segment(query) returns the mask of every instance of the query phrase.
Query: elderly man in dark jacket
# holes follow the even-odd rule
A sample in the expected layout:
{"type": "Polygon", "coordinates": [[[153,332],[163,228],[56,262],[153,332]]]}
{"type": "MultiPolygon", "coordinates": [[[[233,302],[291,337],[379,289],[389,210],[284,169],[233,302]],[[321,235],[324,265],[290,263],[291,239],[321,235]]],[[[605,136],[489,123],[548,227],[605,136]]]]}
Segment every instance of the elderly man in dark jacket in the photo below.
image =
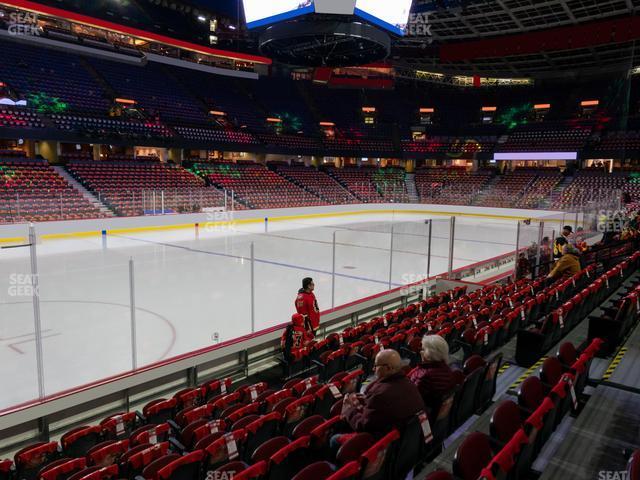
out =
{"type": "Polygon", "coordinates": [[[368,386],[364,395],[352,394],[344,399],[342,415],[344,419],[355,432],[367,432],[377,436],[382,436],[395,427],[401,428],[415,415],[426,408],[417,387],[402,373],[402,364],[400,355],[394,350],[383,350],[375,358],[375,371],[377,379],[368,386]]]}

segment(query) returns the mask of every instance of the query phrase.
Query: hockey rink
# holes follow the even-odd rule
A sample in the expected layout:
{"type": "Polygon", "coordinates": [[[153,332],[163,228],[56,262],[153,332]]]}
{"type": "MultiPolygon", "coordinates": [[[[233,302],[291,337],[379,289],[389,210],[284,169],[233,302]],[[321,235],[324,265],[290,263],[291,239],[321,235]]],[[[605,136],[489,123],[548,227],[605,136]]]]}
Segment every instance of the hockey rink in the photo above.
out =
{"type": "MultiPolygon", "coordinates": [[[[414,214],[377,215],[370,214],[262,223],[242,223],[150,232],[45,240],[36,246],[42,332],[45,395],[50,395],[132,369],[130,258],[133,262],[137,367],[142,366],[286,322],[294,311],[293,303],[303,277],[314,277],[320,310],[331,309],[333,291],[336,306],[426,278],[429,247],[427,217],[414,214]],[[251,317],[252,296],[254,304],[254,326],[251,317]],[[252,270],[251,244],[254,255],[252,270]]],[[[38,397],[34,327],[34,307],[30,287],[31,262],[28,247],[0,250],[0,380],[4,387],[0,402],[0,410],[38,397]]],[[[461,267],[516,250],[516,220],[457,217],[453,269],[461,267]]],[[[447,272],[451,225],[447,217],[433,217],[430,275],[447,272]]]]}

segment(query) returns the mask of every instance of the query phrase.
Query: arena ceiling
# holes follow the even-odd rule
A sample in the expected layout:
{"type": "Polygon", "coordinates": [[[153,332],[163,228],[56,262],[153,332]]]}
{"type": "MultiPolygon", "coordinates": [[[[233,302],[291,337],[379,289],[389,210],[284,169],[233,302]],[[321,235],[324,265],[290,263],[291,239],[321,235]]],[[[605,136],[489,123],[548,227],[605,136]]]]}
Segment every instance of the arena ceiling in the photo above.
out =
{"type": "MultiPolygon", "coordinates": [[[[640,38],[640,0],[414,0],[413,13],[427,15],[428,35],[416,36],[408,35],[393,41],[389,63],[406,71],[422,70],[441,73],[503,77],[554,77],[627,70],[640,65],[640,55],[637,51],[640,38]]],[[[33,0],[38,3],[53,6],[203,44],[209,45],[209,18],[219,18],[219,48],[258,54],[255,38],[243,28],[241,0],[98,0],[90,2],[79,0],[33,0]]]]}
{"type": "Polygon", "coordinates": [[[640,0],[491,0],[469,1],[443,0],[415,0],[413,12],[429,12],[428,18],[431,40],[409,37],[396,41],[392,59],[395,64],[408,68],[458,73],[503,76],[554,76],[627,69],[639,64],[635,36],[640,36],[637,20],[640,7],[640,0]]]}

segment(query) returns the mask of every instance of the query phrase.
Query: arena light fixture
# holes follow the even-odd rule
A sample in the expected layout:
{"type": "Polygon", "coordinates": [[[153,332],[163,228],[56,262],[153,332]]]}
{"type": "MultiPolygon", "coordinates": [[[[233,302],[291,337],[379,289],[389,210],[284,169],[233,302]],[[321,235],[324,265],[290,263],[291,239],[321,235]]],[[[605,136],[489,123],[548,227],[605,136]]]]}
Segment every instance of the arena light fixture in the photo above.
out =
{"type": "Polygon", "coordinates": [[[494,153],[494,160],[511,161],[537,161],[535,160],[546,161],[577,160],[577,152],[510,152],[505,153],[494,153]]]}
{"type": "Polygon", "coordinates": [[[374,107],[362,107],[362,112],[367,113],[374,113],[376,112],[376,108],[374,107]]]}
{"type": "Polygon", "coordinates": [[[282,119],[279,118],[269,117],[266,120],[267,122],[272,123],[282,123],[282,119]]]}
{"type": "Polygon", "coordinates": [[[209,112],[209,113],[214,116],[226,116],[226,113],[222,111],[219,111],[213,110],[209,112]]]}
{"type": "Polygon", "coordinates": [[[551,108],[551,104],[545,103],[547,104],[536,104],[534,105],[534,109],[539,110],[544,110],[549,109],[551,108]]]}
{"type": "Polygon", "coordinates": [[[599,100],[586,100],[581,102],[581,106],[584,107],[594,107],[599,105],[599,100]]]}
{"type": "Polygon", "coordinates": [[[495,106],[484,106],[483,108],[482,106],[482,111],[485,112],[495,112],[497,111],[497,107],[495,106]]]}
{"type": "Polygon", "coordinates": [[[320,124],[318,125],[325,127],[334,127],[335,125],[335,123],[333,122],[329,122],[323,121],[318,123],[320,124]]]}
{"type": "Polygon", "coordinates": [[[433,108],[427,107],[429,108],[420,108],[419,112],[422,113],[434,113],[435,111],[435,109],[433,108]]]}
{"type": "Polygon", "coordinates": [[[115,101],[116,103],[130,105],[135,105],[136,103],[136,101],[131,99],[121,98],[116,98],[115,101]]]}

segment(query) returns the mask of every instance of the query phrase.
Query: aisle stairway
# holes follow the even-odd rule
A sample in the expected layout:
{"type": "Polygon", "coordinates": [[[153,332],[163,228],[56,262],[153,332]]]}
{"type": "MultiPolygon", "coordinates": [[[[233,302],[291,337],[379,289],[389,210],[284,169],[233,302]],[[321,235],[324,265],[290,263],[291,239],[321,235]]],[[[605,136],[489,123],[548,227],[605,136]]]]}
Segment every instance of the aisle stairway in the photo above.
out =
{"type": "Polygon", "coordinates": [[[55,171],[67,181],[70,185],[84,196],[87,200],[104,214],[109,217],[114,217],[116,214],[103,203],[92,193],[88,190],[76,180],[68,173],[64,167],[54,166],[55,171]]]}
{"type": "Polygon", "coordinates": [[[485,184],[485,185],[475,198],[473,205],[481,205],[482,201],[487,195],[491,193],[496,185],[501,180],[502,176],[497,174],[496,176],[492,177],[490,181],[485,184]]]}
{"type": "Polygon", "coordinates": [[[560,202],[563,196],[565,190],[572,184],[574,180],[574,176],[565,176],[562,181],[555,187],[551,194],[551,201],[549,205],[543,205],[542,208],[552,208],[556,203],[560,202]]]}
{"type": "Polygon", "coordinates": [[[420,203],[420,199],[417,190],[415,180],[415,173],[406,173],[405,176],[405,182],[407,190],[411,203],[420,203]]]}

